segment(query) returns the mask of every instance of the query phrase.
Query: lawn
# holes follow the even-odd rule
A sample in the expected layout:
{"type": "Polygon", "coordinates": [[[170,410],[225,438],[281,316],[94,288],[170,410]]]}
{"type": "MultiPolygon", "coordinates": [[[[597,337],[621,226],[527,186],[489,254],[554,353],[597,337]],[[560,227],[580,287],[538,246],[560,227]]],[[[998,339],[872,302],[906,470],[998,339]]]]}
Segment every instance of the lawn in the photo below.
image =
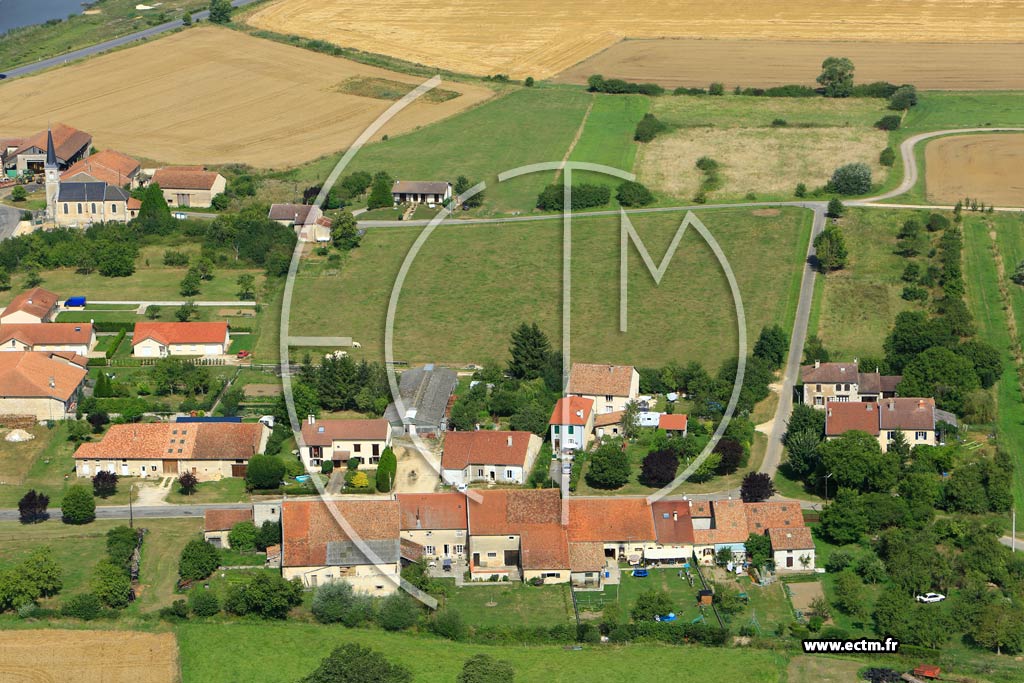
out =
{"type": "MultiPolygon", "coordinates": [[[[396,178],[407,180],[453,180],[463,174],[473,182],[486,181],[488,185],[483,211],[487,213],[529,212],[533,209],[538,192],[555,177],[553,171],[499,183],[495,176],[500,172],[533,163],[559,161],[563,159],[579,127],[591,97],[577,88],[539,87],[517,90],[430,126],[384,141],[378,141],[363,148],[344,172],[385,170],[396,178]]],[[[331,155],[301,168],[275,175],[291,191],[294,186],[322,182],[337,162],[339,155],[331,155]]],[[[272,181],[266,189],[274,190],[272,181]]]]}
{"type": "Polygon", "coordinates": [[[229,477],[216,481],[200,482],[192,495],[183,495],[176,483],[172,485],[170,493],[166,497],[166,502],[173,504],[196,504],[244,502],[250,500],[245,488],[245,480],[241,478],[229,477]]]}
{"type": "Polygon", "coordinates": [[[562,645],[538,646],[485,646],[451,642],[429,637],[360,629],[293,623],[228,624],[183,623],[177,627],[183,683],[196,683],[214,680],[224,683],[244,683],[257,679],[265,683],[292,682],[311,672],[333,647],[354,641],[385,653],[390,660],[410,668],[416,681],[454,681],[466,658],[483,652],[513,663],[516,683],[567,683],[600,680],[626,680],[636,677],[638,661],[651,671],[672,671],[684,662],[691,671],[714,671],[716,680],[741,680],[753,683],[777,683],[788,661],[785,655],[761,650],[731,649],[727,651],[700,647],[677,647],[648,644],[621,646],[584,646],[582,651],[566,650],[562,645]]]}
{"type": "Polygon", "coordinates": [[[831,99],[815,98],[761,98],[727,95],[719,97],[682,95],[653,99],[652,112],[665,123],[680,127],[769,127],[774,119],[782,118],[791,126],[840,127],[870,127],[886,112],[884,100],[869,98],[831,99]]]}
{"type": "Polygon", "coordinates": [[[449,596],[442,601],[446,606],[459,612],[467,623],[476,626],[551,626],[572,622],[574,617],[569,584],[533,586],[518,581],[514,582],[455,588],[453,579],[447,581],[450,585],[449,596]]]}
{"type": "MultiPolygon", "coordinates": [[[[979,335],[1001,352],[1004,371],[994,388],[997,405],[997,434],[999,443],[1014,460],[1014,498],[1017,509],[1024,509],[1024,434],[1021,429],[1024,419],[1024,408],[1018,383],[1017,366],[1012,350],[1013,340],[1009,331],[1006,309],[1000,292],[999,277],[993,250],[997,244],[1004,268],[1011,269],[1024,255],[1024,243],[1020,235],[1020,220],[1015,217],[999,215],[981,216],[967,214],[964,228],[966,299],[974,318],[979,335]],[[990,238],[993,231],[997,237],[995,242],[990,238]]],[[[1020,331],[1024,317],[1024,295],[1014,283],[1006,283],[1010,296],[1015,328],[1020,331]]]]}
{"type": "MultiPolygon", "coordinates": [[[[560,342],[561,280],[561,220],[476,226],[441,225],[423,245],[406,278],[395,319],[395,359],[413,362],[429,361],[458,363],[504,361],[510,332],[522,321],[537,321],[557,346],[560,342]]],[[[715,372],[723,361],[736,355],[736,318],[726,279],[710,249],[695,230],[688,230],[659,286],[655,286],[636,250],[630,247],[628,331],[619,333],[619,218],[613,217],[576,218],[573,224],[573,360],[654,366],[699,359],[715,372]]],[[[339,270],[324,269],[322,261],[304,259],[298,276],[291,320],[291,334],[351,336],[363,345],[353,356],[382,360],[388,292],[404,257],[421,231],[413,228],[372,229],[339,270]],[[324,306],[327,301],[345,301],[345,306],[324,306]]],[[[700,211],[697,215],[719,243],[735,271],[746,313],[748,342],[751,346],[762,326],[772,323],[791,329],[812,214],[797,208],[768,213],[739,210],[700,211]]],[[[679,212],[635,215],[630,219],[656,263],[660,262],[683,217],[679,212]]]]}
{"type": "MultiPolygon", "coordinates": [[[[925,212],[895,210],[849,209],[840,224],[849,254],[847,267],[817,278],[824,281],[816,308],[817,328],[809,327],[809,333],[820,337],[834,360],[850,360],[869,356],[878,357],[883,355],[883,342],[899,312],[922,307],[901,297],[904,285],[901,276],[909,260],[895,253],[897,232],[905,220],[915,216],[922,224],[928,219],[925,212]]],[[[916,258],[923,270],[927,265],[925,256],[916,258]]]]}
{"type": "Polygon", "coordinates": [[[29,431],[37,437],[29,442],[15,443],[0,441],[0,507],[12,508],[17,506],[18,501],[30,488],[49,495],[51,513],[59,517],[59,502],[67,485],[75,483],[73,454],[75,446],[66,440],[66,428],[59,423],[53,430],[38,426],[29,431]]]}
{"type": "MultiPolygon", "coordinates": [[[[571,161],[597,163],[632,172],[639,145],[633,138],[637,124],[648,111],[651,105],[651,98],[639,95],[612,95],[594,94],[592,106],[581,135],[569,157],[571,161]]],[[[586,182],[617,186],[622,180],[606,175],[586,172],[576,172],[573,177],[576,183],[586,182]]]]}
{"type": "MultiPolygon", "coordinates": [[[[39,546],[46,545],[52,549],[54,559],[62,570],[63,588],[59,596],[45,602],[56,604],[64,597],[87,590],[93,569],[98,562],[106,556],[106,532],[113,527],[127,525],[127,520],[99,520],[83,526],[66,525],[55,519],[34,525],[22,525],[16,522],[0,522],[0,545],[4,550],[0,560],[0,570],[18,562],[39,546]]],[[[201,519],[145,519],[135,525],[148,531],[143,541],[140,577],[139,599],[131,609],[150,611],[171,603],[177,577],[177,565],[181,550],[188,541],[202,530],[201,519]]]]}

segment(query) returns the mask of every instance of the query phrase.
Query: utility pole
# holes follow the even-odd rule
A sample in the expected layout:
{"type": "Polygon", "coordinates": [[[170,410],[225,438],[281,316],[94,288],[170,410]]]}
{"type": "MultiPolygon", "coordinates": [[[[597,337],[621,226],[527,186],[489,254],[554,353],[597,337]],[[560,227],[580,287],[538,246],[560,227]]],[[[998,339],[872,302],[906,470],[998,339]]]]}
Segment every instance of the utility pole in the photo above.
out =
{"type": "Polygon", "coordinates": [[[828,502],[827,485],[828,480],[832,475],[832,473],[828,473],[824,478],[825,498],[825,505],[827,506],[828,502]]]}
{"type": "Polygon", "coordinates": [[[1015,507],[1012,510],[1012,519],[1011,542],[1011,552],[1015,553],[1016,535],[1016,512],[1015,507]]]}
{"type": "Polygon", "coordinates": [[[131,483],[129,491],[129,514],[130,512],[129,521],[129,527],[133,529],[133,511],[132,502],[133,494],[135,483],[131,483]]]}

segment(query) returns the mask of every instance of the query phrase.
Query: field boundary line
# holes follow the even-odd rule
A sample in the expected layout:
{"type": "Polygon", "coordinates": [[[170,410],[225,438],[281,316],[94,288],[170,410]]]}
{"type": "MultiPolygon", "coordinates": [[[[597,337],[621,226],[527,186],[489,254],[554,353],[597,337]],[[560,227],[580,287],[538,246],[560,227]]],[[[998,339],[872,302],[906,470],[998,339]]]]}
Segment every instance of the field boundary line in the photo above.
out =
{"type": "Polygon", "coordinates": [[[557,184],[560,180],[564,165],[568,162],[571,155],[582,136],[596,99],[596,95],[592,95],[590,102],[583,116],[575,135],[562,159],[562,166],[557,169],[555,174],[553,183],[557,184]]]}

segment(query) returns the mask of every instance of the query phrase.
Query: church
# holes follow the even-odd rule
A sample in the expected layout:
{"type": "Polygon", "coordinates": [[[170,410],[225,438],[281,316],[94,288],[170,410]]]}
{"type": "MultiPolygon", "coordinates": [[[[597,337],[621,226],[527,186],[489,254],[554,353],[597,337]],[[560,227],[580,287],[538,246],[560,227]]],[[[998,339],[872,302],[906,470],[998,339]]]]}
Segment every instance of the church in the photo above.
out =
{"type": "Polygon", "coordinates": [[[55,153],[52,132],[48,129],[46,159],[44,166],[46,198],[46,221],[61,227],[87,227],[94,223],[114,221],[127,222],[131,217],[128,204],[134,202],[123,188],[96,180],[82,180],[62,181],[60,168],[55,153]]]}

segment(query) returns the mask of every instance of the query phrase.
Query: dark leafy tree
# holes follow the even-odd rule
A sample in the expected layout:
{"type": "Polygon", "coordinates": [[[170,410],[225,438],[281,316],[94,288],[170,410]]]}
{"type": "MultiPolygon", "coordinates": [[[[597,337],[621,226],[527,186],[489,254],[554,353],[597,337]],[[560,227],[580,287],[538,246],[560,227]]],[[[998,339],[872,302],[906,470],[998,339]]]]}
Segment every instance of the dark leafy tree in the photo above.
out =
{"type": "Polygon", "coordinates": [[[786,437],[787,459],[786,463],[791,473],[800,479],[806,479],[816,470],[819,458],[818,449],[822,442],[822,437],[817,431],[806,429],[796,433],[787,432],[786,437]]]}
{"type": "Polygon", "coordinates": [[[388,446],[381,454],[377,469],[376,478],[376,486],[378,491],[384,493],[391,491],[394,487],[395,479],[397,471],[397,459],[393,450],[388,446]]]}
{"type": "Polygon", "coordinates": [[[980,387],[980,381],[971,361],[947,348],[937,347],[928,349],[917,355],[903,370],[903,379],[898,388],[901,395],[934,397],[939,407],[959,414],[963,412],[965,399],[972,392],[980,387]]]}
{"type": "Polygon", "coordinates": [[[889,108],[893,110],[902,111],[909,109],[917,104],[918,95],[915,86],[911,85],[903,85],[895,90],[889,99],[889,108]]]}
{"type": "Polygon", "coordinates": [[[240,616],[253,615],[268,619],[285,619],[290,610],[302,602],[302,586],[299,579],[287,580],[277,574],[256,573],[243,582],[230,585],[224,600],[224,611],[240,616]]]}
{"type": "Polygon", "coordinates": [[[190,592],[188,604],[191,611],[195,616],[204,617],[209,617],[217,615],[220,611],[220,601],[215,592],[208,590],[197,588],[190,592]]]}
{"type": "Polygon", "coordinates": [[[852,489],[840,488],[835,495],[834,499],[825,507],[821,514],[821,532],[825,538],[838,545],[843,545],[856,542],[867,530],[867,520],[864,514],[863,502],[860,495],[852,489]]]}
{"type": "Polygon", "coordinates": [[[846,265],[848,254],[842,232],[838,227],[830,226],[817,236],[814,241],[817,262],[821,271],[825,273],[841,269],[846,265]]]}
{"type": "Polygon", "coordinates": [[[877,438],[864,432],[854,430],[821,444],[818,449],[820,460],[820,472],[832,474],[831,480],[835,486],[850,488],[863,492],[876,491],[883,492],[891,490],[896,484],[899,464],[896,459],[882,452],[877,438]]]}
{"type": "Polygon", "coordinates": [[[551,411],[538,401],[531,401],[521,406],[510,416],[509,425],[512,430],[527,431],[543,437],[548,433],[548,423],[551,411]]]}
{"type": "Polygon", "coordinates": [[[771,476],[765,473],[751,472],[744,476],[741,486],[740,494],[743,502],[759,502],[767,500],[775,493],[775,489],[771,476]]]}
{"type": "Polygon", "coordinates": [[[723,475],[731,474],[741,467],[745,458],[745,449],[742,443],[730,438],[721,438],[712,450],[719,455],[719,460],[717,473],[723,475]]]}
{"type": "Polygon", "coordinates": [[[871,168],[863,162],[854,162],[840,167],[835,170],[828,184],[830,190],[842,195],[860,195],[869,192],[871,188],[871,168]]]}
{"type": "Polygon", "coordinates": [[[232,9],[230,0],[211,0],[209,7],[209,22],[220,24],[225,24],[230,22],[232,9]]]}
{"type": "Polygon", "coordinates": [[[94,434],[101,433],[104,426],[110,422],[109,415],[103,411],[93,411],[88,414],[87,419],[91,426],[94,434]]]}
{"type": "Polygon", "coordinates": [[[151,183],[142,192],[140,209],[136,217],[133,221],[133,225],[137,226],[146,234],[167,235],[175,229],[175,220],[172,216],[159,184],[151,183]]]}
{"type": "Polygon", "coordinates": [[[648,188],[639,182],[631,181],[625,181],[618,186],[616,193],[616,198],[622,206],[631,207],[646,206],[654,201],[654,197],[648,188]]]}
{"type": "Polygon", "coordinates": [[[518,379],[534,379],[542,376],[551,359],[551,347],[548,338],[536,323],[529,324],[521,323],[513,332],[511,336],[511,344],[509,350],[511,358],[508,364],[508,372],[511,377],[518,379]]]}
{"type": "Polygon", "coordinates": [[[106,606],[117,609],[127,606],[131,589],[131,583],[130,578],[123,567],[119,566],[108,560],[101,560],[96,566],[90,583],[91,591],[106,606]]]}
{"type": "Polygon", "coordinates": [[[640,594],[637,599],[631,611],[632,618],[636,621],[654,621],[656,616],[664,616],[675,610],[671,599],[668,593],[664,591],[651,589],[640,594]]]}
{"type": "Polygon", "coordinates": [[[321,663],[317,669],[302,679],[300,683],[411,683],[413,679],[411,672],[403,666],[391,663],[380,653],[355,643],[349,643],[334,649],[321,663]]]}
{"type": "Polygon", "coordinates": [[[393,201],[392,190],[393,180],[387,172],[383,171],[379,171],[373,177],[370,194],[367,205],[369,210],[391,206],[393,205],[393,201]]]}
{"type": "Polygon", "coordinates": [[[106,498],[116,493],[117,489],[118,475],[112,472],[103,470],[97,473],[92,479],[93,491],[95,495],[102,498],[106,498]]]}
{"type": "Polygon", "coordinates": [[[228,539],[231,549],[243,552],[255,551],[257,530],[253,522],[243,521],[234,525],[229,532],[228,539]]]}
{"type": "Polygon", "coordinates": [[[256,549],[260,551],[264,551],[270,546],[280,544],[282,539],[282,531],[280,523],[267,520],[258,529],[255,541],[256,549]]]}
{"type": "Polygon", "coordinates": [[[386,630],[391,631],[407,630],[416,624],[420,616],[420,608],[403,592],[395,592],[381,601],[378,619],[380,626],[386,630]]]}
{"type": "Polygon", "coordinates": [[[49,502],[49,497],[45,494],[32,489],[27,492],[19,501],[18,505],[20,521],[24,524],[34,523],[48,519],[47,509],[49,502]]]}
{"type": "Polygon", "coordinates": [[[246,273],[239,276],[236,281],[237,289],[237,294],[240,299],[244,301],[254,300],[256,297],[256,288],[255,277],[251,274],[246,273]]]}
{"type": "Polygon", "coordinates": [[[286,471],[285,464],[279,457],[266,455],[256,455],[249,460],[246,472],[246,484],[249,489],[275,489],[280,486],[286,471]]]}
{"type": "Polygon", "coordinates": [[[666,130],[668,126],[651,113],[646,113],[637,125],[634,136],[634,140],[638,142],[650,142],[660,133],[666,130]]]}
{"type": "Polygon", "coordinates": [[[613,440],[601,445],[591,454],[585,476],[587,484],[595,488],[611,490],[620,488],[626,484],[629,479],[630,471],[629,461],[624,452],[620,441],[613,440]]]}
{"type": "Polygon", "coordinates": [[[840,98],[848,97],[853,93],[854,73],[855,69],[852,61],[844,57],[827,57],[822,64],[822,70],[816,80],[824,89],[825,97],[840,98]]]}
{"type": "Polygon", "coordinates": [[[674,451],[666,449],[651,451],[643,460],[639,481],[646,486],[661,488],[674,480],[678,469],[679,461],[674,451]]]}
{"type": "Polygon", "coordinates": [[[195,492],[199,481],[193,473],[186,471],[179,476],[177,480],[178,487],[183,494],[190,495],[195,492]]]}
{"type": "Polygon", "coordinates": [[[95,502],[92,491],[84,485],[76,485],[69,488],[61,501],[62,521],[69,524],[86,524],[92,522],[95,518],[95,502]]]}
{"type": "Polygon", "coordinates": [[[820,338],[815,335],[811,335],[806,338],[804,349],[804,364],[812,364],[816,361],[823,362],[830,362],[830,355],[820,338]]]}
{"type": "Polygon", "coordinates": [[[181,579],[195,581],[205,579],[216,570],[220,563],[220,557],[217,549],[211,544],[203,540],[195,539],[186,544],[180,556],[178,573],[181,579]]]}
{"type": "MultiPolygon", "coordinates": [[[[897,315],[893,328],[883,343],[890,372],[901,373],[907,364],[919,354],[932,347],[945,346],[953,346],[956,341],[946,321],[941,318],[930,318],[921,311],[903,311],[897,315]]],[[[932,394],[915,394],[929,397],[932,394]]]]}
{"type": "Polygon", "coordinates": [[[355,218],[352,213],[346,210],[343,210],[331,215],[333,222],[331,230],[331,235],[334,246],[343,251],[349,251],[359,246],[361,239],[355,218]]]}
{"type": "Polygon", "coordinates": [[[978,377],[982,388],[986,389],[994,385],[1003,370],[999,351],[986,341],[975,339],[971,339],[954,348],[956,353],[966,358],[971,362],[978,377]]]}
{"type": "Polygon", "coordinates": [[[754,348],[753,355],[767,361],[772,368],[779,369],[785,361],[789,347],[789,341],[788,336],[778,324],[763,327],[754,348]]]}
{"type": "Polygon", "coordinates": [[[771,543],[769,537],[764,534],[751,533],[744,545],[749,561],[756,567],[762,567],[766,565],[771,558],[771,543]]]}

